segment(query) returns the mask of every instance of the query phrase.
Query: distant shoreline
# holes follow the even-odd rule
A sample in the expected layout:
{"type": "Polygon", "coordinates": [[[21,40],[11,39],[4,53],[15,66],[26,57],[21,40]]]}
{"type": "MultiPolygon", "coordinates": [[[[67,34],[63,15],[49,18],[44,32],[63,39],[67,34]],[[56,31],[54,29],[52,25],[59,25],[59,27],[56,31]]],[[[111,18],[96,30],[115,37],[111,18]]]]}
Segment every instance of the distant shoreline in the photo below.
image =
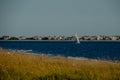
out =
{"type": "MultiPolygon", "coordinates": [[[[13,41],[18,42],[77,42],[74,40],[0,40],[0,42],[15,42],[13,41]]],[[[80,40],[80,42],[120,42],[120,40],[80,40]]]]}

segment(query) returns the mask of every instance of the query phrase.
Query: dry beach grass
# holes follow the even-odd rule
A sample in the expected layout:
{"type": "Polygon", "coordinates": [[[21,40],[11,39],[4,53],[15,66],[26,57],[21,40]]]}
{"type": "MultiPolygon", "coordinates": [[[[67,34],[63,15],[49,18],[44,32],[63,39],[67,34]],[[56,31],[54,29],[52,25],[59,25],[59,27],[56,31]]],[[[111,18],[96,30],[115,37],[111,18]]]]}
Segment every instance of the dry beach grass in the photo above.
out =
{"type": "Polygon", "coordinates": [[[96,61],[92,60],[81,60],[69,59],[62,57],[59,56],[53,57],[48,56],[44,55],[40,55],[26,54],[19,52],[10,52],[6,50],[0,49],[0,80],[120,80],[120,62],[104,61],[99,61],[101,60],[96,61]]]}

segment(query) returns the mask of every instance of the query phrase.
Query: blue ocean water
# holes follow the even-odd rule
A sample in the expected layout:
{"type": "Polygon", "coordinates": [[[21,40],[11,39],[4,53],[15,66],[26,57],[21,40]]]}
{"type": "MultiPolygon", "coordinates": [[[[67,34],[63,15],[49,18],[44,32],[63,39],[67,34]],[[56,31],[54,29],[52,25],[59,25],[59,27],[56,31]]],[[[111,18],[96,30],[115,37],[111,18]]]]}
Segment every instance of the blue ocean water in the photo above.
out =
{"type": "Polygon", "coordinates": [[[116,60],[120,60],[120,42],[116,42],[108,41],[110,42],[104,41],[106,42],[100,41],[102,42],[96,42],[98,41],[92,42],[88,41],[84,42],[84,41],[79,44],[78,44],[74,42],[64,41],[66,42],[62,41],[61,42],[59,41],[47,41],[49,42],[45,41],[0,41],[0,47],[4,48],[5,49],[17,50],[21,50],[25,51],[25,50],[32,53],[43,54],[50,54],[54,56],[59,55],[67,57],[71,56],[72,57],[82,57],[92,59],[103,59],[116,60]]]}

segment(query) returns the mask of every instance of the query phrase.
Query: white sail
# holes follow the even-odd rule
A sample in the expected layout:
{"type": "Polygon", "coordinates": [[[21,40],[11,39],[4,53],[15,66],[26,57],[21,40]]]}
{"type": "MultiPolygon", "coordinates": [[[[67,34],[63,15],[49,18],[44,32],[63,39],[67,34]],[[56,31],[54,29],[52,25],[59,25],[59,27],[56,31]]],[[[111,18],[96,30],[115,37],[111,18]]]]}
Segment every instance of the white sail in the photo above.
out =
{"type": "Polygon", "coordinates": [[[79,44],[80,42],[78,35],[77,37],[77,32],[75,35],[77,43],[79,44]]]}

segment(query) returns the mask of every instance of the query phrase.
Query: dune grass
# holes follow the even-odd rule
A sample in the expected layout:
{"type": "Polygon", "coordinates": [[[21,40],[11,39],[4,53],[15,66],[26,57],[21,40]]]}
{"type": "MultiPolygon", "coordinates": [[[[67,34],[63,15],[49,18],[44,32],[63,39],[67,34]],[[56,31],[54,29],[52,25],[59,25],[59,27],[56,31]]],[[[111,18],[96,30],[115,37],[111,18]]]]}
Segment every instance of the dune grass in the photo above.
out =
{"type": "Polygon", "coordinates": [[[60,56],[53,57],[42,55],[24,54],[25,53],[15,52],[9,52],[5,50],[0,49],[0,80],[120,80],[120,62],[104,61],[85,60],[79,60],[69,59],[62,57],[58,57],[60,56]]]}

